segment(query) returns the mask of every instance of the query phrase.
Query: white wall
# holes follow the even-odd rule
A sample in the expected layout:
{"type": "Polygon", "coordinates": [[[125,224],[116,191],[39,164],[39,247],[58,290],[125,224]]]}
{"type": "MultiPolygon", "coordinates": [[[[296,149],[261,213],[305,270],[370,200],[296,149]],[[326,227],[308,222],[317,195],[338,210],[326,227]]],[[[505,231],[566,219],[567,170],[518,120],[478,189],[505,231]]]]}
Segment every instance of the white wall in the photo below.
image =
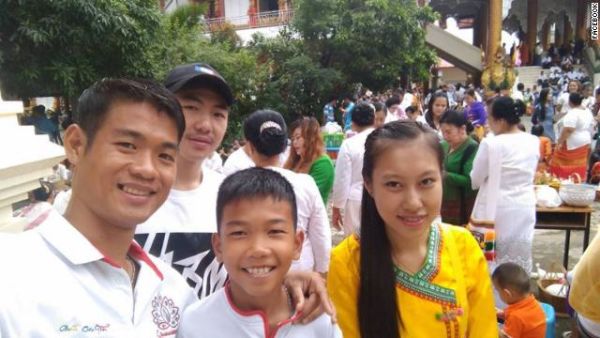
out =
{"type": "Polygon", "coordinates": [[[233,18],[241,16],[245,16],[248,14],[249,4],[249,0],[224,0],[225,18],[233,18]]]}

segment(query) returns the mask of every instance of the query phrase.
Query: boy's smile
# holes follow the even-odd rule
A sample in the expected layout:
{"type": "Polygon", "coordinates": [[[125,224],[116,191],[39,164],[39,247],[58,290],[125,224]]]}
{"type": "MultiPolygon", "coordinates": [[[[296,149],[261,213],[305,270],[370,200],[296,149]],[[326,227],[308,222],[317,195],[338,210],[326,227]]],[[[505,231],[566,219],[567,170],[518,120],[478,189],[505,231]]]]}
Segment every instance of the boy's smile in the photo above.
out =
{"type": "Polygon", "coordinates": [[[270,198],[257,197],[250,199],[244,199],[232,202],[224,207],[220,230],[218,234],[213,235],[213,246],[218,259],[223,262],[229,274],[232,297],[237,307],[252,309],[262,309],[266,306],[265,302],[272,302],[273,295],[281,295],[281,286],[293,260],[299,258],[303,237],[302,233],[296,234],[293,223],[291,205],[285,201],[277,201],[270,198]]]}

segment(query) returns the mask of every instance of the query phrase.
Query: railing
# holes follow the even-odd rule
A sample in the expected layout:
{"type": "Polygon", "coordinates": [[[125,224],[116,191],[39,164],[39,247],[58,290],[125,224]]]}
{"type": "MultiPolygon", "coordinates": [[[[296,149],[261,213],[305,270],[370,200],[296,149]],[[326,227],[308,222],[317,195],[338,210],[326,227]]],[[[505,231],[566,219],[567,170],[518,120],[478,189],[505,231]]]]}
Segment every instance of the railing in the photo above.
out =
{"type": "Polygon", "coordinates": [[[205,19],[204,22],[208,31],[216,31],[221,29],[227,24],[233,25],[237,29],[268,27],[284,25],[288,24],[293,16],[293,10],[278,10],[272,11],[261,12],[254,15],[247,15],[232,17],[224,17],[205,19]]]}

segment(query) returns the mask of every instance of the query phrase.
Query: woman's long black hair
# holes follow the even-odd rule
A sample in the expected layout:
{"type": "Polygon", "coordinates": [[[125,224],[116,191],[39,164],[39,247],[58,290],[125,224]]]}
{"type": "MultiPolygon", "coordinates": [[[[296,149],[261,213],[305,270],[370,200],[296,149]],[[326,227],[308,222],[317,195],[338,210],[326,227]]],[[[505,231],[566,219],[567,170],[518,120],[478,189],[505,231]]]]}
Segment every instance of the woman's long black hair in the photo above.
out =
{"type": "MultiPolygon", "coordinates": [[[[400,319],[399,306],[396,302],[395,276],[390,243],[385,230],[385,224],[378,211],[373,198],[365,188],[362,195],[361,213],[360,248],[360,283],[358,295],[358,318],[361,338],[399,338],[399,327],[400,319]]],[[[380,155],[392,147],[398,146],[397,142],[408,142],[423,137],[426,142],[436,153],[441,170],[444,155],[437,135],[424,125],[413,121],[395,121],[384,125],[371,133],[366,140],[362,175],[365,182],[372,182],[372,176],[375,162],[380,155]]]]}
{"type": "Polygon", "coordinates": [[[546,117],[546,109],[547,109],[546,105],[548,100],[549,92],[549,88],[543,88],[540,93],[539,99],[540,111],[540,115],[539,117],[540,121],[545,121],[546,117]]]}
{"type": "Polygon", "coordinates": [[[438,92],[431,97],[429,102],[428,104],[428,108],[425,114],[425,119],[427,123],[432,129],[437,130],[433,118],[433,107],[434,103],[437,98],[444,98],[446,101],[447,105],[446,110],[450,110],[449,101],[447,94],[442,92],[438,92]]]}

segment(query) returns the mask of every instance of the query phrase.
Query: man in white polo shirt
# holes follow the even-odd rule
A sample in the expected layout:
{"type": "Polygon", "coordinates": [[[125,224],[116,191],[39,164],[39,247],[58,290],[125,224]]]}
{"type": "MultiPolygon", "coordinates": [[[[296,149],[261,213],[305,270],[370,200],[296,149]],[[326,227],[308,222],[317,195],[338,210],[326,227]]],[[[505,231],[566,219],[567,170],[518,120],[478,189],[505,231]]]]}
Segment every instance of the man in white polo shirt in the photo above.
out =
{"type": "Polygon", "coordinates": [[[0,268],[3,272],[0,281],[0,337],[142,337],[175,336],[183,309],[197,298],[177,272],[159,260],[148,256],[133,240],[135,226],[148,218],[165,200],[176,174],[175,159],[177,148],[185,127],[184,117],[175,97],[162,86],[149,82],[113,79],[104,79],[91,86],[81,96],[78,103],[77,123],[67,129],[64,139],[66,155],[75,168],[72,184],[72,195],[64,217],[54,212],[36,229],[21,234],[0,236],[0,268]]]}

